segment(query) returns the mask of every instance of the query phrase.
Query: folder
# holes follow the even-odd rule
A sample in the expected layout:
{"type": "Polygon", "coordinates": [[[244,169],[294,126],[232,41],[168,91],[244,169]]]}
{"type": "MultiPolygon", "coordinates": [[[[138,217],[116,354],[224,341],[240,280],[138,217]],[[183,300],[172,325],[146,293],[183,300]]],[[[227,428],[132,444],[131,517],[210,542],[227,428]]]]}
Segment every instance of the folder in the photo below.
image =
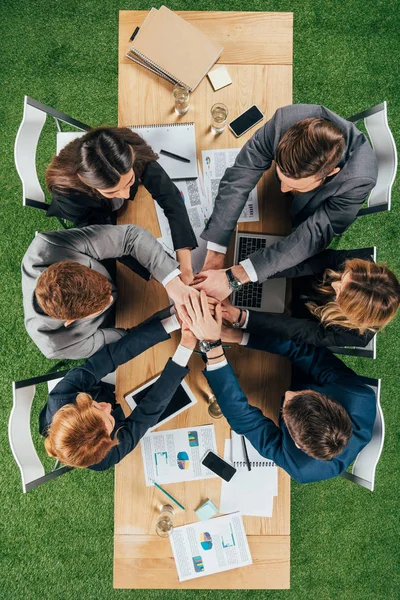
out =
{"type": "Polygon", "coordinates": [[[218,59],[224,49],[221,45],[213,41],[201,31],[162,5],[159,10],[152,8],[131,43],[126,56],[130,59],[169,81],[173,83],[179,83],[191,91],[193,91],[218,59]]]}

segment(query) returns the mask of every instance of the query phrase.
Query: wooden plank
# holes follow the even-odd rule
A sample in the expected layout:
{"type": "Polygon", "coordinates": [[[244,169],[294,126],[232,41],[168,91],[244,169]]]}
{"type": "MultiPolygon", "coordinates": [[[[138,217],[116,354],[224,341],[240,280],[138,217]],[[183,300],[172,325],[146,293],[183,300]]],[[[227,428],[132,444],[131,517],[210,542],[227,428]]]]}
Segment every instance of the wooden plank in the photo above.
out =
{"type": "Polygon", "coordinates": [[[290,585],[290,536],[247,536],[248,541],[253,561],[252,565],[234,570],[184,582],[179,582],[169,539],[162,540],[153,535],[144,536],[130,535],[116,535],[114,539],[114,588],[188,589],[288,589],[290,585]]]}
{"type": "MultiPolygon", "coordinates": [[[[176,11],[177,14],[202,31],[212,39],[220,43],[224,48],[218,62],[227,64],[292,65],[293,61],[293,13],[228,12],[182,11],[176,11]]],[[[130,36],[137,26],[141,26],[149,11],[119,11],[120,30],[119,63],[133,64],[124,56],[128,49],[130,36]]]]}

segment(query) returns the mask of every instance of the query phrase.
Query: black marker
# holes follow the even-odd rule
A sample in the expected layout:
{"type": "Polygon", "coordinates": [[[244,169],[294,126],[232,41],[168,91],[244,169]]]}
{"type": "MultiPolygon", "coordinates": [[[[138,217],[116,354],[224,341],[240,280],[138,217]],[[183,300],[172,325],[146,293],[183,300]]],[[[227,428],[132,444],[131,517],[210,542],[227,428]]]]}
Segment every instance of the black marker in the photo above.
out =
{"type": "Polygon", "coordinates": [[[245,438],[246,437],[242,436],[242,442],[244,454],[245,460],[248,470],[249,471],[251,471],[251,466],[248,455],[246,443],[245,438]]]}
{"type": "Polygon", "coordinates": [[[186,163],[190,163],[191,162],[190,159],[185,158],[178,155],[165,150],[160,150],[160,154],[162,154],[169,157],[186,163]]]}

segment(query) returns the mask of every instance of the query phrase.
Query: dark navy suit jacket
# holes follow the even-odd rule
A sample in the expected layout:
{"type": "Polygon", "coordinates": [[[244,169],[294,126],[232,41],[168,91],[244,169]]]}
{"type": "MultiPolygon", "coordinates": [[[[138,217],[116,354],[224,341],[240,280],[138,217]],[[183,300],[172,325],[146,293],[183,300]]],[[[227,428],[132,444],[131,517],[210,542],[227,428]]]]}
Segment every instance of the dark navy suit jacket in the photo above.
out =
{"type": "Polygon", "coordinates": [[[118,446],[113,447],[102,461],[88,468],[99,471],[105,470],[116,464],[132,451],[149,428],[155,425],[169,403],[182,380],[188,372],[188,368],[179,366],[170,359],[159,378],[146,396],[130,415],[126,418],[120,405],[116,404],[113,391],[101,379],[121,365],[158,343],[170,338],[158,317],[148,322],[132,329],[129,333],[118,341],[103,347],[81,366],[71,369],[65,377],[59,382],[48,396],[48,400],[40,415],[39,426],[42,435],[46,435],[46,430],[56,412],[65,404],[74,403],[78,392],[87,392],[97,401],[110,402],[113,406],[112,414],[115,419],[115,427],[110,437],[117,437],[119,442],[118,446]]]}
{"type": "Polygon", "coordinates": [[[352,421],[353,433],[346,448],[340,454],[330,461],[317,460],[296,447],[280,414],[279,428],[257,408],[249,404],[230,365],[213,371],[205,371],[206,377],[224,414],[233,430],[247,437],[260,454],[273,460],[299,483],[307,483],[332,478],[339,475],[346,470],[361,450],[371,439],[376,410],[376,401],[374,392],[350,369],[340,360],[328,350],[308,344],[296,344],[292,341],[275,338],[268,339],[250,336],[248,347],[281,355],[290,360],[293,366],[291,391],[310,389],[326,394],[341,403],[348,413],[352,421]]]}

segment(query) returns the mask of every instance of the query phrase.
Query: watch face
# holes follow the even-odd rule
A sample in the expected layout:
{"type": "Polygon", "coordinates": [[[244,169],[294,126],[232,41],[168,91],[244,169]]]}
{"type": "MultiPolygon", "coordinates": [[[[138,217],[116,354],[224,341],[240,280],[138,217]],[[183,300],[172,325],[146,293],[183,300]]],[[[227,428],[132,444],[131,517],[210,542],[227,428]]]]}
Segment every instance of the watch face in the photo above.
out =
{"type": "Polygon", "coordinates": [[[199,347],[201,352],[205,353],[209,351],[210,350],[210,346],[209,342],[203,340],[199,342],[199,347]]]}
{"type": "Polygon", "coordinates": [[[239,290],[242,286],[242,283],[236,279],[232,281],[231,280],[230,285],[231,289],[235,291],[239,290]]]}

